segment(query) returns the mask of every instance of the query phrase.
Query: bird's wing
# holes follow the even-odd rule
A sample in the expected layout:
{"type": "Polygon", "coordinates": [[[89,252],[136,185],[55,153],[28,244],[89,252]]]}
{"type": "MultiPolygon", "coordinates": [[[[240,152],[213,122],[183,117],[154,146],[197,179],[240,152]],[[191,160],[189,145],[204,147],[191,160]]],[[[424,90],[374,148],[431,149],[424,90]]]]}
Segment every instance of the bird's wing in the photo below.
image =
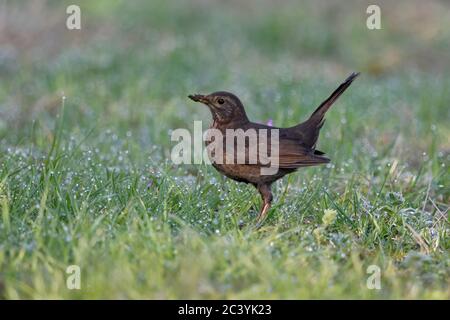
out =
{"type": "Polygon", "coordinates": [[[266,138],[261,138],[261,134],[254,140],[241,138],[244,145],[238,145],[237,140],[231,143],[230,148],[227,148],[225,138],[223,142],[223,163],[228,163],[254,165],[259,167],[272,166],[276,165],[280,168],[293,169],[306,166],[312,166],[327,163],[331,160],[324,156],[322,152],[309,149],[303,146],[299,140],[295,138],[284,137],[274,138],[270,135],[267,135],[266,138]]]}
{"type": "MultiPolygon", "coordinates": [[[[292,139],[280,138],[277,143],[276,141],[271,141],[270,145],[270,149],[274,151],[270,155],[273,164],[273,159],[276,154],[276,150],[278,147],[278,164],[280,168],[293,169],[306,166],[312,166],[327,163],[330,161],[327,157],[323,156],[321,152],[312,150],[303,146],[296,140],[292,139]]],[[[264,150],[261,150],[263,154],[261,158],[264,163],[264,150]]],[[[261,151],[259,154],[261,155],[261,151]]]]}

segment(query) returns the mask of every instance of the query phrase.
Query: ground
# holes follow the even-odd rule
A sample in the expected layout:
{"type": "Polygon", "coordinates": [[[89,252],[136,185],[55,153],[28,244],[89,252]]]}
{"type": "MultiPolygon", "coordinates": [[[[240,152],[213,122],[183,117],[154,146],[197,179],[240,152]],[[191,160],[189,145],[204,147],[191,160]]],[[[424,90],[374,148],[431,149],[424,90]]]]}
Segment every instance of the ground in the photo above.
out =
{"type": "Polygon", "coordinates": [[[304,299],[309,298],[401,298],[450,298],[449,237],[450,64],[447,56],[450,37],[450,12],[446,3],[438,1],[415,1],[381,2],[382,30],[367,30],[366,23],[368,1],[351,1],[344,4],[332,1],[286,1],[281,5],[266,1],[195,1],[190,2],[168,1],[47,1],[4,2],[1,6],[0,55],[0,298],[27,298],[270,298],[304,299]],[[253,187],[225,179],[209,165],[174,165],[170,160],[170,132],[177,128],[193,129],[193,121],[202,120],[206,129],[211,117],[207,109],[187,99],[188,94],[228,90],[240,96],[252,120],[288,127],[302,121],[354,70],[362,74],[329,111],[318,145],[333,160],[326,166],[302,169],[276,183],[274,205],[263,227],[257,230],[252,227],[261,201],[253,187]],[[81,7],[82,30],[66,30],[66,5],[76,3],[81,7]],[[69,265],[80,266],[80,289],[70,290],[67,286],[69,265]],[[379,270],[380,290],[372,288],[379,270]]]}

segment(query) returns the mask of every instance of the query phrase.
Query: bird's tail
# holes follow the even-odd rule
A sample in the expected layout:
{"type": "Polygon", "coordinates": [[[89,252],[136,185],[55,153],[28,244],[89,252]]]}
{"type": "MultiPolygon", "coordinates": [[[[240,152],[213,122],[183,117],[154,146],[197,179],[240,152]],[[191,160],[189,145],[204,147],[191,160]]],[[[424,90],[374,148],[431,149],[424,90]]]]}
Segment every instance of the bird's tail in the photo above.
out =
{"type": "Polygon", "coordinates": [[[304,137],[304,142],[308,147],[313,148],[315,147],[318,138],[319,132],[325,120],[324,117],[325,114],[342,93],[350,86],[353,81],[360,73],[353,72],[327,99],[323,102],[320,105],[313,113],[308,120],[298,125],[297,127],[304,137]]]}

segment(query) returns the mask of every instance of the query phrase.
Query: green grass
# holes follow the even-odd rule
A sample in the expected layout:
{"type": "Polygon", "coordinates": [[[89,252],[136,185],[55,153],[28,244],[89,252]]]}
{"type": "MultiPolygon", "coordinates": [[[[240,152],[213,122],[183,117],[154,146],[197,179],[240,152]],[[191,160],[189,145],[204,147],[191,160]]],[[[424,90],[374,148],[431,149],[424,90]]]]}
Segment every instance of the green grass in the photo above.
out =
{"type": "Polygon", "coordinates": [[[450,20],[439,2],[416,11],[405,2],[382,4],[383,30],[369,31],[365,26],[365,3],[356,1],[344,6],[308,1],[299,6],[295,0],[278,7],[267,1],[205,3],[197,0],[190,3],[151,1],[132,5],[124,1],[82,1],[82,31],[69,31],[64,28],[65,6],[49,1],[41,8],[30,4],[8,2],[5,8],[10,13],[3,28],[19,36],[1,40],[0,78],[0,298],[170,298],[335,298],[450,299],[449,232],[450,69],[445,44],[450,42],[450,20]],[[276,183],[274,206],[262,229],[253,228],[261,200],[254,188],[224,178],[208,165],[173,165],[170,161],[170,131],[178,127],[192,129],[194,120],[210,121],[209,111],[185,98],[190,93],[229,90],[241,97],[252,120],[264,122],[271,118],[276,126],[291,126],[304,119],[352,70],[363,73],[329,112],[317,146],[333,159],[329,166],[302,169],[276,183]],[[81,267],[81,291],[66,288],[66,267],[75,264],[81,267]],[[381,290],[369,290],[366,285],[368,266],[377,264],[381,270],[381,290]],[[325,223],[322,219],[326,209],[336,210],[336,220],[325,223]],[[36,25],[21,25],[15,17],[31,17],[36,25]]]}

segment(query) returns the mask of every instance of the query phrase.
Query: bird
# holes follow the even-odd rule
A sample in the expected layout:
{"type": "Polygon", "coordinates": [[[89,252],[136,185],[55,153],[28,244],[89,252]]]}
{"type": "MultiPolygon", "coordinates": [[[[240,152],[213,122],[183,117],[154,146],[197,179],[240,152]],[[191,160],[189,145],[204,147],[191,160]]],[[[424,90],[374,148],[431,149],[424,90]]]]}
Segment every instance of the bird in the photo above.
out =
{"type": "MultiPolygon", "coordinates": [[[[278,170],[269,174],[262,174],[262,168],[267,167],[267,163],[262,161],[259,150],[256,163],[247,161],[254,151],[249,141],[245,140],[245,147],[241,150],[232,150],[239,149],[235,140],[231,145],[231,149],[225,149],[226,144],[225,137],[222,143],[222,153],[224,158],[216,157],[213,150],[208,153],[209,157],[214,168],[227,177],[236,181],[253,185],[258,191],[262,199],[262,205],[256,221],[258,226],[261,226],[269,211],[273,200],[273,195],[271,187],[274,182],[288,174],[295,172],[300,168],[325,164],[331,161],[322,151],[316,149],[320,131],[325,121],[325,114],[336,101],[360,74],[359,72],[352,72],[337,88],[328,98],[319,105],[307,120],[291,127],[281,128],[259,123],[251,122],[240,99],[232,93],[225,91],[218,91],[207,95],[197,94],[187,95],[191,100],[202,103],[208,107],[212,115],[212,122],[208,130],[213,129],[225,135],[231,131],[240,129],[244,132],[254,130],[257,134],[258,142],[260,144],[261,132],[266,132],[271,138],[266,138],[266,145],[268,149],[277,143],[278,151],[278,170]],[[239,154],[245,158],[244,162],[235,161],[239,154]],[[277,142],[273,138],[273,130],[277,130],[278,136],[277,142]],[[233,161],[226,161],[228,157],[233,157],[233,161]],[[229,150],[238,152],[230,154],[229,150]]],[[[206,147],[210,146],[212,141],[205,139],[206,147]]]]}

